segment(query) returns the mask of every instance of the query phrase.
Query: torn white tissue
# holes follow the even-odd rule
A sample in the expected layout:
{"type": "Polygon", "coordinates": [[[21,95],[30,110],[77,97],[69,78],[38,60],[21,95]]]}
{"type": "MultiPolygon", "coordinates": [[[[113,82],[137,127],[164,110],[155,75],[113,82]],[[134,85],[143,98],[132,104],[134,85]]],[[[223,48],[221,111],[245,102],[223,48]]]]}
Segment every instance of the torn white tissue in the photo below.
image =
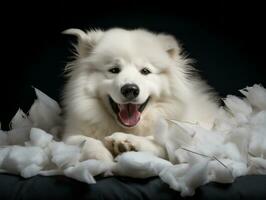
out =
{"type": "Polygon", "coordinates": [[[231,113],[235,115],[235,116],[239,114],[243,114],[245,116],[249,116],[252,112],[252,108],[250,104],[242,99],[238,97],[232,95],[228,95],[226,99],[224,99],[224,102],[227,108],[231,113]]]}
{"type": "Polygon", "coordinates": [[[30,142],[26,144],[28,145],[26,146],[38,146],[42,148],[44,148],[48,146],[52,141],[53,137],[52,135],[48,134],[44,131],[42,129],[36,128],[32,128],[30,132],[30,142]]]}
{"type": "Polygon", "coordinates": [[[12,128],[8,131],[7,132],[7,143],[10,145],[24,145],[25,142],[29,140],[29,132],[31,128],[33,125],[32,121],[28,119],[27,115],[20,109],[19,108],[16,114],[15,114],[10,123],[10,128],[12,128]]]}
{"type": "Polygon", "coordinates": [[[81,162],[74,166],[68,168],[64,170],[64,174],[69,177],[74,178],[79,181],[84,182],[89,184],[96,183],[94,176],[105,173],[106,172],[112,168],[114,164],[113,162],[102,161],[96,160],[88,160],[81,162]]]}
{"type": "Polygon", "coordinates": [[[181,192],[181,196],[190,196],[194,194],[196,188],[209,182],[230,183],[240,176],[251,174],[266,174],[266,89],[259,85],[255,85],[241,90],[245,97],[241,98],[229,95],[224,99],[225,107],[220,107],[219,111],[216,116],[213,129],[208,130],[196,124],[165,119],[159,117],[154,135],[155,140],[166,149],[170,162],[157,157],[146,152],[126,152],[117,157],[114,162],[107,162],[96,160],[88,160],[81,162],[81,145],[70,145],[62,142],[58,142],[56,137],[61,127],[60,107],[55,101],[35,88],[37,98],[32,106],[28,116],[20,108],[11,121],[9,132],[0,130],[0,172],[19,174],[24,177],[29,177],[39,174],[47,176],[61,174],[89,184],[95,183],[94,176],[101,174],[108,175],[114,174],[139,178],[144,178],[152,176],[158,176],[172,188],[181,192]]]}
{"type": "Polygon", "coordinates": [[[20,109],[18,109],[17,113],[15,115],[12,119],[10,125],[11,128],[13,129],[25,127],[32,127],[32,122],[24,112],[20,109]]]}
{"type": "Polygon", "coordinates": [[[266,110],[266,100],[265,102],[266,96],[266,89],[261,85],[256,84],[251,87],[247,87],[239,91],[244,95],[245,95],[247,99],[250,104],[251,105],[260,110],[266,110]]]}
{"type": "Polygon", "coordinates": [[[0,147],[3,146],[8,145],[8,137],[6,132],[1,130],[0,131],[0,147]]]}
{"type": "Polygon", "coordinates": [[[8,144],[11,145],[24,145],[25,142],[29,140],[29,134],[31,127],[20,127],[22,128],[17,128],[9,130],[7,133],[8,144]]]}
{"type": "Polygon", "coordinates": [[[33,123],[33,127],[37,127],[42,129],[46,131],[50,131],[53,127],[57,126],[61,123],[61,119],[60,116],[61,110],[57,102],[49,97],[38,89],[34,88],[37,98],[34,102],[29,111],[29,117],[30,119],[33,123]]]}
{"type": "Polygon", "coordinates": [[[1,168],[6,170],[7,171],[15,174],[19,174],[25,178],[30,177],[34,175],[37,175],[42,168],[48,163],[48,158],[44,151],[39,147],[34,147],[28,146],[26,147],[13,145],[15,146],[6,147],[7,151],[6,149],[5,155],[6,154],[2,161],[1,168]]]}
{"type": "Polygon", "coordinates": [[[181,192],[181,196],[192,196],[194,193],[196,188],[201,185],[207,183],[207,169],[208,161],[207,159],[203,159],[202,161],[197,163],[194,165],[190,166],[189,164],[185,164],[175,165],[175,166],[164,169],[159,175],[162,180],[168,184],[169,184],[170,188],[181,192]]]}
{"type": "Polygon", "coordinates": [[[67,168],[68,167],[77,165],[79,162],[80,156],[81,158],[80,148],[79,146],[69,145],[62,142],[57,142],[53,141],[50,145],[51,157],[51,161],[56,164],[58,168],[63,169],[67,168]]]}

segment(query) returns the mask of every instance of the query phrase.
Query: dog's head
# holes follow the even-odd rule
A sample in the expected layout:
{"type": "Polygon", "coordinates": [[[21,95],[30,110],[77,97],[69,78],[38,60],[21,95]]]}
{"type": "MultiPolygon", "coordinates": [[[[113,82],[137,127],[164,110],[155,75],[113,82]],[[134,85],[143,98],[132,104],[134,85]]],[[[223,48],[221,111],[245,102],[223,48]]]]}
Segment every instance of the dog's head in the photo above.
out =
{"type": "MultiPolygon", "coordinates": [[[[101,101],[108,115],[112,115],[115,121],[124,128],[128,128],[137,126],[143,114],[148,111],[148,107],[168,95],[173,95],[171,89],[173,83],[170,83],[169,76],[173,75],[173,70],[181,59],[180,52],[180,48],[176,40],[172,36],[164,34],[155,34],[141,29],[133,30],[126,30],[117,28],[106,31],[96,30],[85,32],[78,29],[67,29],[64,33],[77,36],[78,40],[76,47],[76,51],[77,59],[70,65],[71,69],[72,83],[71,88],[80,92],[78,93],[72,92],[73,98],[83,96],[80,103],[85,104],[87,98],[87,106],[83,105],[83,109],[87,109],[88,114],[92,108],[89,103],[90,99],[96,99],[101,101]]],[[[86,113],[86,111],[81,112],[86,113]]]]}

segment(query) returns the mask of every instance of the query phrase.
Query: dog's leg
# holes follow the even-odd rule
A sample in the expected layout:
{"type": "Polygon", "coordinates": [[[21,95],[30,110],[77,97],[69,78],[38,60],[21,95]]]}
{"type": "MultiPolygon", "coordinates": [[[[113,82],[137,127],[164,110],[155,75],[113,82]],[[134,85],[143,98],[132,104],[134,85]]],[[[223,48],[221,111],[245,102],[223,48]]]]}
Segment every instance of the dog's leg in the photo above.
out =
{"type": "Polygon", "coordinates": [[[69,136],[64,139],[65,143],[73,145],[80,145],[82,146],[81,155],[81,161],[87,160],[90,159],[102,160],[109,161],[113,161],[113,157],[109,150],[104,146],[102,142],[96,139],[88,137],[81,135],[71,135],[73,136],[69,136]]]}
{"type": "Polygon", "coordinates": [[[114,156],[116,156],[124,152],[131,151],[138,151],[149,152],[156,156],[163,158],[167,158],[167,155],[165,149],[156,142],[151,136],[147,137],[132,135],[134,134],[129,134],[118,132],[106,137],[104,139],[104,143],[107,148],[112,152],[114,156]]]}

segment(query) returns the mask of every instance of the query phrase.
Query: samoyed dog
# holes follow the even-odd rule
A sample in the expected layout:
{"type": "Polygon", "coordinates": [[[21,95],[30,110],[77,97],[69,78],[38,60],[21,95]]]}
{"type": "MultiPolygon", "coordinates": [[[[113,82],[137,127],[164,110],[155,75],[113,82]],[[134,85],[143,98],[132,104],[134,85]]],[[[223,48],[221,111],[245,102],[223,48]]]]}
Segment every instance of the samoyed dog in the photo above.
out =
{"type": "Polygon", "coordinates": [[[78,29],[68,29],[62,33],[76,36],[78,41],[75,47],[75,60],[67,65],[69,79],[65,87],[63,104],[65,109],[65,129],[63,139],[70,144],[83,144],[81,160],[94,159],[112,161],[115,156],[127,151],[147,151],[159,157],[166,158],[165,150],[159,144],[154,141],[153,136],[159,118],[170,119],[200,124],[205,127],[211,127],[218,108],[215,95],[210,92],[210,87],[197,77],[190,66],[191,60],[185,57],[178,42],[173,36],[162,33],[158,34],[141,29],[129,30],[114,28],[106,31],[98,30],[83,31],[78,29]]]}

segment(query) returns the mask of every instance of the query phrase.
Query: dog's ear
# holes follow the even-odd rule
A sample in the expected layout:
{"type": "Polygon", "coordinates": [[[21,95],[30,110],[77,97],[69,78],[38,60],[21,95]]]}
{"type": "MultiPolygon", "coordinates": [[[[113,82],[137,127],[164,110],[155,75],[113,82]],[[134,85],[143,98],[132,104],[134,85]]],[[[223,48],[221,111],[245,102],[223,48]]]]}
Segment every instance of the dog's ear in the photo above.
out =
{"type": "Polygon", "coordinates": [[[158,34],[157,36],[161,44],[165,50],[169,55],[170,57],[174,59],[178,57],[182,53],[182,49],[180,44],[179,43],[175,38],[174,36],[166,34],[158,34]]]}
{"type": "Polygon", "coordinates": [[[84,57],[89,55],[98,42],[102,37],[104,33],[103,31],[99,30],[93,30],[87,31],[85,32],[79,29],[68,29],[62,32],[64,34],[73,35],[77,37],[78,41],[77,45],[75,45],[76,50],[79,57],[84,57]]]}

